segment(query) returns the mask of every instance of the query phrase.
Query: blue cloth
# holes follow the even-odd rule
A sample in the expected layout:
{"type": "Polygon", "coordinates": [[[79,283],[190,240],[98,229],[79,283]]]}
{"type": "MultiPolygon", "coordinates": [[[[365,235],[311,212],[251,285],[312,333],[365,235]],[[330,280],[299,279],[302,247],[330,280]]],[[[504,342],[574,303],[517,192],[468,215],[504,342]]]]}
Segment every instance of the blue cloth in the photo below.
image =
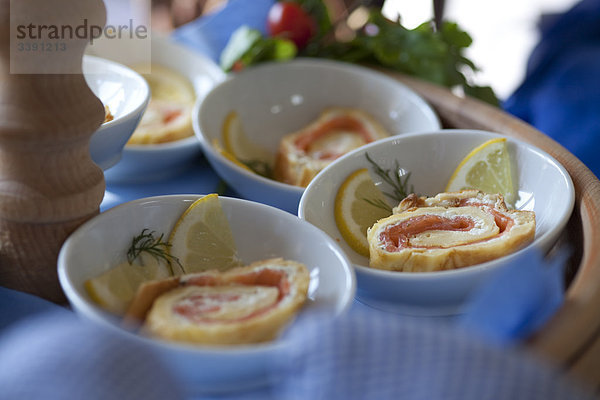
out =
{"type": "Polygon", "coordinates": [[[476,333],[489,342],[501,345],[509,345],[530,336],[541,328],[563,303],[564,297],[564,269],[568,252],[565,250],[550,260],[544,260],[540,252],[534,251],[525,251],[515,260],[504,268],[500,269],[481,286],[473,295],[467,306],[464,314],[460,316],[458,322],[463,328],[476,333]]]}
{"type": "Polygon", "coordinates": [[[181,43],[197,50],[218,63],[220,55],[231,35],[237,28],[243,25],[259,30],[262,34],[266,33],[266,17],[270,8],[275,0],[229,0],[221,10],[198,19],[178,28],[173,32],[172,37],[181,43]]]}
{"type": "Polygon", "coordinates": [[[318,399],[421,399],[425,400],[510,399],[581,399],[592,397],[580,391],[562,377],[559,371],[541,363],[520,349],[500,349],[476,338],[456,326],[425,320],[409,319],[380,312],[356,311],[346,318],[332,321],[324,317],[317,317],[302,321],[302,327],[289,333],[295,344],[281,359],[278,369],[283,379],[273,390],[273,398],[291,400],[318,399]]]}
{"type": "MultiPolygon", "coordinates": [[[[345,318],[333,320],[327,316],[314,315],[300,319],[286,335],[292,345],[272,362],[273,386],[251,392],[217,396],[194,397],[195,400],[223,399],[240,400],[369,399],[444,400],[494,399],[499,400],[547,400],[558,399],[585,400],[595,398],[564,377],[559,370],[541,362],[519,348],[500,349],[474,337],[458,327],[428,320],[412,319],[359,307],[345,318]]],[[[0,398],[10,400],[155,399],[184,400],[177,381],[151,352],[112,330],[103,329],[69,315],[49,313],[18,322],[0,336],[0,398]]]]}
{"type": "Polygon", "coordinates": [[[77,400],[81,399],[92,400],[122,399],[133,400],[175,400],[184,399],[175,380],[154,356],[136,343],[90,323],[81,321],[70,312],[66,313],[51,311],[14,323],[0,335],[0,397],[4,400],[77,400]]]}
{"type": "MultiPolygon", "coordinates": [[[[141,182],[122,183],[118,183],[107,181],[105,195],[99,209],[103,212],[119,204],[145,197],[175,194],[205,194],[218,192],[222,192],[221,186],[222,182],[218,175],[213,171],[205,157],[202,156],[190,163],[189,167],[177,174],[141,182]]],[[[241,197],[229,187],[227,187],[223,195],[231,197],[241,197]]]]}
{"type": "Polygon", "coordinates": [[[68,313],[68,310],[48,301],[33,295],[9,289],[0,286],[0,333],[11,325],[23,319],[25,319],[49,312],[60,313],[58,312],[68,313]]]}
{"type": "Polygon", "coordinates": [[[592,170],[596,175],[600,177],[600,158],[596,155],[600,147],[600,0],[583,0],[564,14],[542,20],[541,29],[541,39],[530,56],[524,81],[505,102],[503,106],[506,111],[522,119],[553,138],[564,146],[592,170]]]}

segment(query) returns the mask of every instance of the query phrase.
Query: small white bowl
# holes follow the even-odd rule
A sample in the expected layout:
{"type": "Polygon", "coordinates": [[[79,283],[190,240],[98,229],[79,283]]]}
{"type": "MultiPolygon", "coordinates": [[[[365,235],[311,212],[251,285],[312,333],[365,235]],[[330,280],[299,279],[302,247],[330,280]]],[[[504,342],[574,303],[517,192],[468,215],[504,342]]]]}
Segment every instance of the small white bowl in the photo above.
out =
{"type": "Polygon", "coordinates": [[[366,304],[386,310],[415,315],[450,315],[459,313],[469,295],[492,271],[509,263],[522,252],[535,247],[545,252],[554,244],[569,218],[574,206],[574,186],[566,170],[550,155],[522,141],[508,138],[507,145],[514,164],[515,176],[520,197],[516,204],[517,209],[533,210],[536,214],[536,232],[534,242],[524,249],[510,255],[478,265],[455,270],[425,273],[411,273],[380,270],[368,267],[368,259],[354,252],[346,243],[337,228],[334,216],[335,196],[340,185],[350,173],[360,168],[371,168],[365,156],[365,152],[384,168],[393,168],[396,159],[401,167],[410,172],[410,180],[417,194],[432,196],[443,191],[452,173],[459,163],[474,147],[500,134],[471,130],[442,130],[428,133],[406,135],[373,143],[354,151],[339,159],[321,172],[306,189],[299,206],[299,216],[324,231],[339,243],[354,264],[357,275],[357,299],[366,304]]]}
{"type": "MultiPolygon", "coordinates": [[[[105,178],[108,183],[137,183],[147,181],[156,181],[176,174],[189,167],[201,154],[201,148],[196,137],[192,135],[191,137],[168,143],[143,145],[126,145],[121,160],[111,168],[105,171],[105,178]]],[[[219,82],[225,78],[225,73],[211,60],[199,53],[177,43],[171,39],[154,33],[151,38],[151,62],[172,69],[181,74],[189,80],[194,88],[197,99],[201,99],[219,82]]],[[[147,61],[141,52],[131,48],[133,42],[123,41],[113,41],[109,47],[95,46],[96,54],[106,57],[126,65],[138,65],[147,61]]]]}
{"type": "Polygon", "coordinates": [[[150,97],[150,91],[147,83],[143,77],[131,69],[118,63],[102,58],[86,55],[83,59],[83,72],[87,83],[92,91],[110,111],[115,119],[102,124],[90,139],[90,153],[93,161],[104,170],[116,164],[121,158],[123,149],[139,122],[148,104],[150,97]]]}
{"type": "Polygon", "coordinates": [[[247,137],[261,147],[275,154],[282,137],[309,124],[327,107],[336,106],[357,108],[368,112],[393,135],[410,132],[427,131],[441,128],[439,119],[431,107],[416,93],[400,82],[372,69],[335,61],[319,59],[297,59],[288,62],[263,64],[232,75],[229,79],[215,87],[198,106],[193,115],[195,132],[200,141],[208,161],[219,175],[238,193],[245,198],[272,205],[296,214],[304,188],[275,181],[247,171],[226,158],[213,147],[213,139],[222,142],[222,125],[228,113],[234,110],[238,113],[247,137]]]}
{"type": "MultiPolygon", "coordinates": [[[[233,391],[262,385],[266,383],[269,362],[286,343],[281,340],[266,344],[229,347],[203,347],[151,339],[123,330],[115,317],[106,313],[91,300],[83,286],[87,279],[97,276],[111,266],[123,261],[131,239],[145,228],[168,235],[178,218],[199,195],[173,195],[146,198],[119,205],[99,215],[78,228],[64,243],[58,258],[58,272],[61,285],[73,309],[81,315],[151,347],[173,371],[174,376],[181,378],[184,388],[191,393],[233,391]]],[[[230,223],[239,255],[245,263],[272,257],[281,257],[302,262],[309,268],[311,275],[308,300],[300,313],[325,312],[333,317],[344,312],[353,301],[355,290],[355,277],[350,261],[334,240],[313,226],[295,216],[275,208],[241,199],[221,197],[221,203],[230,223]]]]}

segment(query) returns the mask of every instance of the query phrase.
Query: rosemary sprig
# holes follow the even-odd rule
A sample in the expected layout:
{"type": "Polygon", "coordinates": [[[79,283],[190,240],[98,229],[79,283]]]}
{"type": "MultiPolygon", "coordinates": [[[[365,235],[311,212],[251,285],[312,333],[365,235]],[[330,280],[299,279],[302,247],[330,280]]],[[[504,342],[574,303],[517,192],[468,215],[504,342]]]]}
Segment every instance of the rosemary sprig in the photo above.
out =
{"type": "Polygon", "coordinates": [[[178,258],[168,253],[168,248],[172,245],[166,241],[163,241],[164,234],[162,234],[157,238],[154,236],[155,232],[144,228],[141,233],[133,238],[130,246],[127,252],[127,258],[130,265],[143,251],[153,256],[157,261],[164,260],[167,264],[169,268],[171,276],[175,275],[173,267],[173,261],[177,264],[181,270],[181,271],[185,273],[184,269],[178,258]]]}
{"type": "Polygon", "coordinates": [[[414,192],[414,186],[408,184],[411,173],[400,167],[399,163],[396,159],[395,162],[394,169],[384,169],[371,158],[368,153],[365,153],[366,158],[372,166],[374,171],[381,179],[392,187],[392,193],[384,192],[382,193],[398,203],[409,194],[414,192]]]}

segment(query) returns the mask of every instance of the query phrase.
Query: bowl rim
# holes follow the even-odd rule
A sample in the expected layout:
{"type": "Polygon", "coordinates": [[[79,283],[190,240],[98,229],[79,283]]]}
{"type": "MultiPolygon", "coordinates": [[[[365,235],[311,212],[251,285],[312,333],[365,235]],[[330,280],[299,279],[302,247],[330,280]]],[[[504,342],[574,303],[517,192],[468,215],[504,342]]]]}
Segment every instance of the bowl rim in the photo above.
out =
{"type": "Polygon", "coordinates": [[[175,151],[187,148],[193,145],[198,145],[200,144],[197,138],[193,135],[181,139],[169,142],[148,144],[127,144],[123,150],[128,149],[128,152],[137,154],[142,153],[150,153],[161,152],[167,150],[175,151]]]}
{"type": "MultiPolygon", "coordinates": [[[[102,124],[96,131],[97,133],[110,128],[118,124],[138,117],[139,114],[144,112],[149,103],[151,96],[150,88],[146,80],[141,75],[131,68],[123,64],[102,57],[86,54],[83,57],[83,63],[91,63],[97,65],[109,66],[118,72],[119,75],[128,77],[137,82],[142,89],[144,93],[142,102],[129,112],[102,124]]],[[[102,101],[98,96],[98,100],[102,101]]]]}
{"type": "MultiPolygon", "coordinates": [[[[170,341],[164,339],[148,337],[119,325],[119,318],[80,296],[67,271],[66,262],[67,254],[77,236],[97,223],[99,217],[104,214],[111,214],[123,208],[135,207],[140,204],[159,201],[191,201],[205,196],[207,194],[173,194],[145,197],[120,204],[83,223],[64,242],[59,252],[57,263],[57,271],[60,284],[70,304],[80,314],[85,314],[86,318],[91,319],[120,333],[136,339],[148,344],[175,351],[187,351],[200,355],[217,355],[232,356],[247,355],[280,350],[289,344],[288,340],[284,337],[270,342],[230,346],[221,345],[211,346],[206,346],[170,341]]],[[[308,224],[307,228],[314,231],[313,235],[319,235],[322,241],[327,241],[342,265],[346,278],[346,287],[343,293],[342,300],[343,307],[335,312],[335,318],[347,312],[353,304],[356,293],[356,275],[352,263],[345,253],[331,237],[313,225],[289,213],[272,206],[235,197],[219,196],[220,199],[234,204],[241,203],[254,207],[263,208],[275,213],[277,218],[285,218],[291,223],[308,224]]]]}
{"type": "MultiPolygon", "coordinates": [[[[200,142],[203,150],[237,172],[248,178],[256,179],[260,182],[274,188],[285,190],[295,193],[299,196],[304,192],[305,187],[296,186],[265,177],[247,170],[241,167],[225,157],[216,150],[201,128],[200,115],[206,101],[215,95],[224,85],[229,85],[231,81],[250,75],[262,73],[262,70],[274,68],[285,68],[289,66],[297,66],[322,67],[362,73],[378,79],[382,79],[403,88],[408,96],[423,107],[441,129],[441,123],[440,118],[427,100],[406,84],[372,68],[335,60],[304,57],[298,57],[288,61],[271,61],[262,63],[234,74],[230,74],[222,81],[217,83],[205,97],[196,101],[192,116],[192,122],[195,134],[200,142]]],[[[389,137],[405,135],[414,132],[395,133],[389,137]]]]}
{"type": "Polygon", "coordinates": [[[515,252],[506,255],[499,258],[467,267],[449,270],[426,272],[412,272],[394,271],[372,268],[363,265],[352,263],[358,274],[365,274],[389,279],[404,280],[433,280],[442,278],[451,279],[467,275],[479,274],[487,270],[500,267],[505,263],[498,260],[508,261],[520,256],[525,252],[533,250],[533,244],[546,243],[554,232],[563,230],[573,212],[575,203],[575,188],[571,177],[565,167],[552,156],[538,147],[519,139],[495,132],[476,129],[454,129],[443,129],[432,131],[410,133],[395,137],[386,138],[363,146],[348,153],[336,160],[321,171],[310,183],[300,199],[298,210],[298,217],[308,222],[306,216],[307,200],[311,192],[311,185],[316,186],[319,176],[327,174],[330,169],[336,168],[337,163],[360,153],[365,152],[374,147],[390,145],[388,143],[404,140],[412,140],[419,137],[426,137],[457,133],[476,134],[482,134],[488,138],[503,137],[508,141],[523,147],[548,159],[555,168],[560,172],[566,183],[569,194],[569,201],[567,205],[565,215],[561,217],[558,224],[552,229],[535,238],[533,242],[515,252]]]}

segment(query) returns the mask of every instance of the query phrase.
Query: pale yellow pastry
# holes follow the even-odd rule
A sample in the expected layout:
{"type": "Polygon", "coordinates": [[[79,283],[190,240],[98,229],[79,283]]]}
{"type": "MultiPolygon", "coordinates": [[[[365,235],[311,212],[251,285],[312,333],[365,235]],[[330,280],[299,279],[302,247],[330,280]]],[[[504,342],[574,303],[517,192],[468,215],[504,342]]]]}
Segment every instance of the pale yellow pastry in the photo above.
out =
{"type": "Polygon", "coordinates": [[[490,195],[475,191],[443,193],[431,198],[418,197],[413,195],[402,201],[391,216],[380,220],[367,231],[370,255],[370,266],[374,268],[411,272],[439,271],[460,268],[495,259],[518,250],[533,241],[535,233],[535,214],[531,211],[507,210],[501,195],[490,195]]]}
{"type": "Polygon", "coordinates": [[[457,192],[446,192],[440,193],[433,197],[418,196],[415,194],[411,194],[401,201],[398,206],[393,209],[393,213],[396,214],[413,208],[424,207],[453,207],[470,205],[483,206],[488,206],[500,210],[506,211],[508,210],[502,194],[490,194],[474,189],[468,189],[457,192]]]}
{"type": "Polygon", "coordinates": [[[324,110],[318,119],[299,131],[287,135],[281,140],[276,159],[274,170],[274,179],[297,186],[307,186],[314,176],[334,160],[354,149],[376,140],[389,136],[388,132],[369,114],[359,109],[335,107],[331,107],[324,110]]]}
{"type": "Polygon", "coordinates": [[[274,339],[280,331],[295,315],[306,299],[310,277],[308,270],[303,264],[279,258],[256,262],[248,266],[236,268],[223,273],[212,271],[184,276],[179,281],[178,287],[169,289],[156,299],[146,317],[144,329],[152,335],[171,340],[203,344],[222,345],[257,343],[274,339]]]}
{"type": "MultiPolygon", "coordinates": [[[[175,70],[152,63],[150,74],[143,74],[150,87],[151,99],[138,126],[127,144],[154,144],[170,142],[192,136],[193,132],[191,114],[195,99],[195,92],[193,86],[185,77],[175,70]]],[[[148,70],[146,66],[132,68],[139,70],[148,70]]]]}

